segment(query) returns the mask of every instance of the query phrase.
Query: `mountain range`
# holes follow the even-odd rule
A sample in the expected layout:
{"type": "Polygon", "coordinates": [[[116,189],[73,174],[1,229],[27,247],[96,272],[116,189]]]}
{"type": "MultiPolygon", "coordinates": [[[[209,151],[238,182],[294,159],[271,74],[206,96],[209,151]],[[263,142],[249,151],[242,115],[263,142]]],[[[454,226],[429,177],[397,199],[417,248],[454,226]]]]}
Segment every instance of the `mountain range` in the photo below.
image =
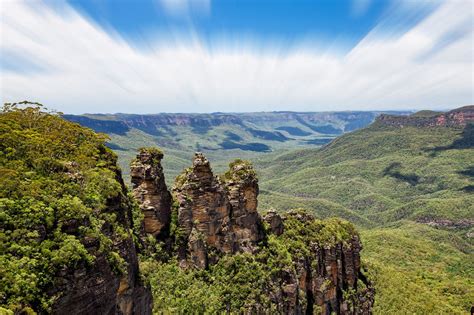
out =
{"type": "Polygon", "coordinates": [[[168,180],[175,178],[186,165],[196,151],[203,152],[214,161],[214,167],[221,172],[235,156],[254,160],[277,151],[290,150],[297,147],[304,148],[313,148],[326,144],[339,135],[367,126],[381,113],[406,114],[410,112],[355,112],[270,112],[248,113],[174,114],[136,115],[130,114],[102,114],[64,115],[64,118],[95,130],[109,135],[110,139],[107,145],[118,154],[120,164],[128,180],[128,164],[140,147],[158,146],[164,150],[166,154],[163,163],[168,180]]]}

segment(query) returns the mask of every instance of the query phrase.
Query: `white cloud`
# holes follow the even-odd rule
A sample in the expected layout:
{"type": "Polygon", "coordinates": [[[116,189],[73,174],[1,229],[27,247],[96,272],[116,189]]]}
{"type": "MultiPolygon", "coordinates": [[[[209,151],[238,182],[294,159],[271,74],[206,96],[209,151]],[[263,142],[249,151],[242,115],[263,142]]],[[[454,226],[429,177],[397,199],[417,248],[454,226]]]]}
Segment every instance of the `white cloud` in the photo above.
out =
{"type": "Polygon", "coordinates": [[[3,102],[27,99],[44,103],[49,107],[71,113],[96,112],[134,112],[138,113],[285,110],[315,111],[320,110],[371,109],[441,108],[454,107],[474,102],[473,91],[473,29],[465,25],[472,23],[473,15],[470,1],[451,1],[445,3],[420,23],[399,37],[380,36],[376,30],[366,37],[345,56],[329,53],[316,52],[307,45],[282,53],[282,46],[259,48],[246,40],[228,45],[223,41],[213,44],[212,51],[197,38],[183,42],[178,36],[173,44],[158,41],[146,52],[135,49],[117,35],[112,36],[71,9],[66,8],[60,13],[44,6],[13,2],[2,2],[1,39],[2,63],[10,62],[3,57],[18,56],[17,60],[28,60],[29,68],[23,71],[10,71],[8,65],[1,66],[1,98],[3,102]],[[439,46],[451,34],[456,34],[456,39],[439,46]],[[35,71],[26,71],[36,64],[35,71]]]}

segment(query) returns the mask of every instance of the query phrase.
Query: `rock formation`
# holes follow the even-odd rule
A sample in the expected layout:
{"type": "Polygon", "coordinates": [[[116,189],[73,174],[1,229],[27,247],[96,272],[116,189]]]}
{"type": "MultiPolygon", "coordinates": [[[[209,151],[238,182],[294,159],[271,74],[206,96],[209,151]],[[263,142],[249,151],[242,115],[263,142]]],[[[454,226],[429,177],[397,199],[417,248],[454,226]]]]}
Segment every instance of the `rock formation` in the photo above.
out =
{"type": "Polygon", "coordinates": [[[239,252],[255,252],[257,243],[263,240],[265,236],[261,218],[257,211],[258,183],[255,172],[249,163],[238,160],[231,164],[231,168],[222,179],[213,175],[209,162],[201,153],[196,153],[193,162],[193,167],[187,170],[177,178],[173,193],[179,205],[178,214],[178,226],[182,232],[179,256],[183,265],[187,265],[188,257],[193,265],[200,268],[206,268],[208,264],[214,262],[220,254],[229,254],[239,252]]]}
{"type": "MultiPolygon", "coordinates": [[[[279,311],[283,313],[302,314],[311,314],[315,313],[322,314],[370,314],[374,299],[374,290],[360,269],[360,256],[361,244],[357,234],[353,233],[347,240],[331,242],[310,242],[308,245],[310,249],[308,253],[293,260],[295,266],[294,271],[282,270],[279,278],[281,290],[280,294],[274,297],[274,303],[279,306],[279,311]]],[[[299,221],[304,229],[309,225],[315,224],[315,219],[310,215],[296,211],[291,211],[282,217],[272,211],[265,219],[275,223],[281,221],[299,221]]],[[[280,224],[276,224],[275,232],[284,234],[284,227],[280,228],[280,224]]]]}
{"type": "Polygon", "coordinates": [[[156,149],[141,149],[138,155],[131,163],[131,179],[133,187],[133,195],[139,203],[144,216],[144,232],[152,235],[158,238],[164,239],[169,235],[171,207],[171,196],[167,189],[161,163],[163,157],[163,153],[156,149]]]}
{"type": "Polygon", "coordinates": [[[267,212],[263,219],[269,226],[269,231],[273,234],[277,235],[278,236],[282,234],[284,230],[283,220],[282,219],[280,215],[273,209],[272,209],[267,212]]]}
{"type": "MultiPolygon", "coordinates": [[[[293,263],[287,268],[281,268],[272,279],[267,294],[280,313],[298,314],[318,312],[325,314],[369,314],[374,300],[374,291],[361,271],[359,253],[361,249],[360,239],[351,224],[333,223],[346,238],[340,239],[333,235],[333,226],[324,232],[325,225],[311,216],[297,211],[280,216],[276,211],[271,210],[262,218],[257,211],[258,181],[254,170],[249,162],[238,160],[230,164],[230,169],[221,177],[214,176],[208,160],[200,153],[196,153],[193,160],[193,165],[177,177],[173,190],[177,214],[175,239],[180,267],[205,269],[217,262],[222,255],[241,253],[258,254],[266,245],[268,237],[273,234],[284,242],[294,241],[295,234],[301,234],[297,239],[304,242],[304,254],[293,256],[293,263]],[[287,230],[287,225],[290,229],[300,225],[301,230],[287,230]]],[[[143,165],[148,163],[149,157],[140,158],[140,153],[137,159],[142,161],[139,168],[135,162],[132,167],[135,189],[140,187],[143,165]]],[[[147,190],[167,195],[166,187],[159,181],[151,180],[147,190]]],[[[161,168],[157,168],[153,178],[162,178],[161,168]]],[[[147,199],[135,190],[135,194],[143,204],[147,199]]],[[[155,196],[154,200],[163,200],[155,196]]],[[[253,306],[256,311],[259,306],[253,306]]]]}
{"type": "Polygon", "coordinates": [[[209,162],[202,154],[197,153],[193,161],[193,167],[187,170],[177,178],[173,191],[174,196],[179,205],[178,214],[178,226],[180,230],[179,249],[179,255],[182,265],[187,265],[188,257],[194,266],[201,268],[207,268],[209,261],[213,259],[210,254],[214,250],[220,253],[234,253],[236,249],[235,235],[232,230],[230,217],[231,209],[225,189],[219,178],[214,176],[211,170],[209,162]]]}
{"type": "Polygon", "coordinates": [[[230,169],[224,176],[225,186],[231,209],[231,213],[230,217],[232,225],[232,229],[235,234],[236,244],[238,251],[251,252],[255,251],[257,243],[263,240],[265,236],[261,218],[257,211],[258,200],[257,199],[259,191],[258,182],[255,171],[249,162],[237,160],[230,164],[230,169]]]}

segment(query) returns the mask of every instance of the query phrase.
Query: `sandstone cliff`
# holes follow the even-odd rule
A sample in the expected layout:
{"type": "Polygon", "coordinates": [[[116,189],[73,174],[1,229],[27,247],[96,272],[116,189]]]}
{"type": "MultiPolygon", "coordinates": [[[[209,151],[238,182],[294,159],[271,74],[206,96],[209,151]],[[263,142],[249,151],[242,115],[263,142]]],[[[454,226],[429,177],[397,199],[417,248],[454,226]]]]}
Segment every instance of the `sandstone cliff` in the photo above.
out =
{"type": "Polygon", "coordinates": [[[231,254],[237,252],[252,252],[256,250],[256,244],[264,238],[263,226],[257,210],[257,203],[258,187],[255,173],[249,164],[241,161],[233,163],[223,179],[213,175],[208,159],[198,152],[193,161],[193,167],[188,169],[178,177],[172,192],[179,206],[178,211],[178,226],[181,230],[179,256],[182,265],[188,265],[189,260],[196,267],[205,268],[222,254],[231,254]]]}
{"type": "Polygon", "coordinates": [[[282,269],[274,282],[279,283],[281,290],[274,298],[274,303],[278,306],[281,313],[304,314],[370,314],[374,299],[374,289],[361,271],[360,260],[361,243],[357,234],[351,227],[342,222],[324,223],[301,211],[291,211],[281,217],[271,212],[265,216],[265,221],[274,223],[282,220],[283,224],[274,224],[273,232],[282,233],[280,237],[284,242],[292,243],[296,247],[303,245],[304,251],[293,253],[293,259],[294,269],[282,269]],[[340,233],[341,231],[348,234],[343,238],[338,239],[333,233],[340,233]],[[304,240],[304,244],[298,244],[297,240],[304,240]]]}
{"type": "Polygon", "coordinates": [[[139,265],[133,234],[134,200],[129,196],[117,164],[117,156],[105,146],[104,137],[77,124],[66,121],[59,114],[47,112],[41,104],[25,101],[18,104],[5,104],[0,114],[0,207],[0,305],[19,314],[151,314],[151,293],[143,284],[139,276],[139,265]],[[13,152],[6,159],[5,152],[13,152]]]}
{"type": "MultiPolygon", "coordinates": [[[[369,314],[374,300],[374,293],[370,284],[362,273],[360,265],[360,254],[361,246],[358,235],[349,223],[337,222],[324,223],[302,212],[297,211],[281,216],[275,211],[269,211],[263,219],[257,211],[258,181],[255,172],[249,162],[238,160],[230,164],[229,171],[220,177],[213,174],[209,161],[200,153],[196,153],[191,167],[185,170],[176,180],[172,193],[176,206],[175,210],[177,216],[174,239],[177,250],[176,254],[182,268],[206,269],[217,263],[222,256],[240,253],[247,253],[261,256],[261,263],[267,264],[266,259],[272,256],[259,255],[265,252],[273,252],[268,238],[276,237],[277,241],[289,244],[292,255],[292,263],[275,271],[265,293],[270,298],[276,310],[281,313],[306,314],[315,312],[345,314],[369,314]]],[[[163,178],[160,167],[149,180],[150,185],[146,191],[160,192],[166,197],[168,193],[159,179],[163,178]]],[[[142,209],[147,209],[147,199],[142,198],[141,186],[136,179],[144,176],[134,176],[134,193],[142,204],[142,209]]],[[[140,153],[137,159],[142,160],[140,168],[147,168],[153,163],[147,158],[140,158],[140,153]]],[[[253,305],[251,310],[265,313],[266,308],[253,305]]],[[[171,213],[169,218],[160,219],[160,227],[171,220],[171,213]]],[[[137,171],[136,164],[132,164],[132,174],[142,173],[137,171]]],[[[162,200],[156,196],[154,200],[162,200]]]]}
{"type": "Polygon", "coordinates": [[[456,127],[454,126],[462,127],[469,123],[474,123],[474,104],[469,106],[465,106],[445,113],[438,113],[434,112],[431,114],[423,115],[418,113],[408,116],[399,116],[383,114],[379,116],[376,120],[380,124],[398,127],[408,126],[423,127],[430,127],[441,126],[456,127]]]}
{"type": "MultiPolygon", "coordinates": [[[[102,232],[111,242],[98,238],[86,236],[83,242],[87,251],[95,257],[92,265],[82,262],[74,268],[67,268],[60,271],[56,278],[55,286],[50,289],[49,294],[59,296],[52,308],[52,314],[121,314],[125,315],[138,314],[151,314],[152,298],[150,290],[144,286],[139,276],[139,267],[136,247],[130,234],[119,236],[113,231],[117,228],[106,223],[101,228],[102,232]],[[104,243],[109,244],[111,250],[118,253],[120,257],[104,253],[104,243]]],[[[106,208],[101,211],[105,214],[112,214],[116,219],[115,224],[127,229],[131,229],[132,223],[131,205],[127,195],[127,189],[123,182],[120,172],[116,170],[116,179],[120,184],[122,193],[107,200],[106,208]]],[[[68,233],[75,234],[81,229],[81,223],[74,221],[69,225],[64,226],[68,233]]],[[[115,159],[112,165],[116,164],[115,159]]]]}

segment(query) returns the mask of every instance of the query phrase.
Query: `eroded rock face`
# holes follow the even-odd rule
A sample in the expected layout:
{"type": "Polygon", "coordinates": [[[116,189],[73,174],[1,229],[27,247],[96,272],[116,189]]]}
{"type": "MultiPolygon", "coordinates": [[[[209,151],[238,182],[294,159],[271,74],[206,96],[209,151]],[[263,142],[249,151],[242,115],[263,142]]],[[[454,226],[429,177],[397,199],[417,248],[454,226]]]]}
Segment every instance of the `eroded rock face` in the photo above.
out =
{"type": "Polygon", "coordinates": [[[230,214],[231,209],[225,188],[219,179],[213,175],[209,162],[202,154],[196,153],[193,162],[193,166],[177,178],[173,193],[179,205],[178,214],[178,227],[180,231],[180,239],[179,256],[182,265],[187,265],[191,262],[197,268],[207,268],[209,261],[214,259],[210,256],[211,250],[215,250],[220,253],[234,253],[236,249],[235,235],[232,230],[230,214]]]}
{"type": "Polygon", "coordinates": [[[269,226],[270,232],[278,236],[282,234],[284,230],[283,220],[282,219],[280,215],[273,209],[270,209],[266,214],[263,218],[263,219],[269,226]]]}
{"type": "Polygon", "coordinates": [[[237,160],[230,165],[230,169],[225,175],[225,185],[231,209],[231,221],[233,230],[237,244],[237,250],[245,252],[255,252],[257,243],[263,240],[265,236],[261,218],[257,211],[258,200],[257,199],[259,191],[258,180],[252,166],[247,162],[237,160]]]}
{"type": "Polygon", "coordinates": [[[131,164],[131,179],[133,187],[133,194],[139,204],[144,216],[144,232],[152,235],[158,238],[163,239],[169,235],[169,231],[171,218],[171,195],[167,189],[161,163],[163,155],[159,150],[146,149],[142,149],[131,164]]]}
{"type": "MultiPolygon", "coordinates": [[[[281,291],[272,299],[282,313],[305,314],[371,314],[371,309],[374,302],[374,290],[360,270],[360,255],[361,245],[358,235],[354,234],[350,239],[344,242],[340,241],[330,245],[323,245],[316,242],[309,244],[310,252],[302,257],[296,258],[293,262],[295,266],[294,270],[281,270],[279,275],[274,281],[279,284],[281,291]]],[[[264,218],[275,222],[284,221],[290,218],[298,220],[304,223],[309,223],[314,217],[291,212],[282,218],[274,212],[264,218]]],[[[278,228],[273,230],[281,235],[284,228],[277,224],[278,228]]]]}
{"type": "MultiPolygon", "coordinates": [[[[280,216],[276,211],[270,209],[263,219],[257,211],[258,181],[254,170],[249,162],[237,160],[230,164],[230,169],[221,177],[214,176],[209,161],[200,153],[196,153],[193,160],[193,165],[177,177],[173,190],[173,196],[177,210],[176,234],[173,235],[181,267],[205,269],[217,262],[222,255],[240,253],[257,254],[266,247],[272,234],[285,244],[298,238],[305,250],[292,257],[292,263],[278,270],[272,277],[268,287],[267,295],[280,313],[291,314],[310,314],[314,313],[329,314],[369,314],[374,301],[374,290],[361,271],[360,262],[361,243],[357,234],[349,223],[345,226],[336,222],[324,232],[325,224],[311,216],[297,211],[280,216]],[[287,230],[301,225],[301,235],[297,236],[300,230],[287,230]],[[343,239],[339,239],[332,233],[345,235],[343,239]],[[336,233],[332,230],[341,228],[336,233]]],[[[142,157],[136,158],[142,162],[132,173],[135,180],[134,185],[141,183],[137,179],[147,178],[146,172],[149,156],[142,157]]],[[[165,200],[168,193],[162,181],[151,180],[147,191],[165,195],[165,200]]],[[[154,178],[162,178],[162,168],[156,168],[154,178]]],[[[147,200],[140,191],[134,195],[147,200]]],[[[259,310],[257,306],[252,306],[252,310],[259,310]]],[[[157,201],[164,198],[152,197],[157,201]]]]}
{"type": "MultiPolygon", "coordinates": [[[[52,306],[52,314],[121,314],[125,315],[138,314],[151,315],[152,305],[152,296],[150,290],[144,286],[139,276],[139,268],[136,248],[131,235],[121,238],[114,235],[110,226],[104,225],[103,231],[113,243],[113,247],[124,261],[124,270],[118,271],[108,257],[100,251],[100,240],[88,236],[82,241],[86,248],[95,258],[93,265],[88,265],[84,262],[72,269],[63,269],[56,277],[55,286],[51,288],[50,295],[59,297],[52,306]]],[[[126,189],[121,178],[120,174],[116,174],[122,185],[123,194],[107,201],[107,207],[103,212],[114,213],[117,217],[117,224],[130,228],[131,209],[126,206],[126,189]]]]}
{"type": "Polygon", "coordinates": [[[179,255],[183,266],[190,263],[194,266],[201,268],[207,268],[208,264],[216,261],[220,254],[230,254],[238,252],[253,252],[257,249],[257,245],[265,236],[261,218],[257,211],[258,181],[251,165],[247,162],[237,161],[232,164],[230,169],[225,175],[222,180],[213,174],[208,160],[200,153],[196,153],[193,162],[193,166],[178,177],[173,193],[179,205],[178,214],[178,226],[183,233],[179,255]]]}
{"type": "Polygon", "coordinates": [[[474,123],[474,105],[466,106],[447,112],[425,117],[421,117],[416,115],[404,116],[399,116],[384,114],[381,115],[375,120],[379,123],[386,125],[397,127],[409,126],[422,127],[434,127],[438,126],[457,127],[463,127],[470,123],[474,123]]]}

